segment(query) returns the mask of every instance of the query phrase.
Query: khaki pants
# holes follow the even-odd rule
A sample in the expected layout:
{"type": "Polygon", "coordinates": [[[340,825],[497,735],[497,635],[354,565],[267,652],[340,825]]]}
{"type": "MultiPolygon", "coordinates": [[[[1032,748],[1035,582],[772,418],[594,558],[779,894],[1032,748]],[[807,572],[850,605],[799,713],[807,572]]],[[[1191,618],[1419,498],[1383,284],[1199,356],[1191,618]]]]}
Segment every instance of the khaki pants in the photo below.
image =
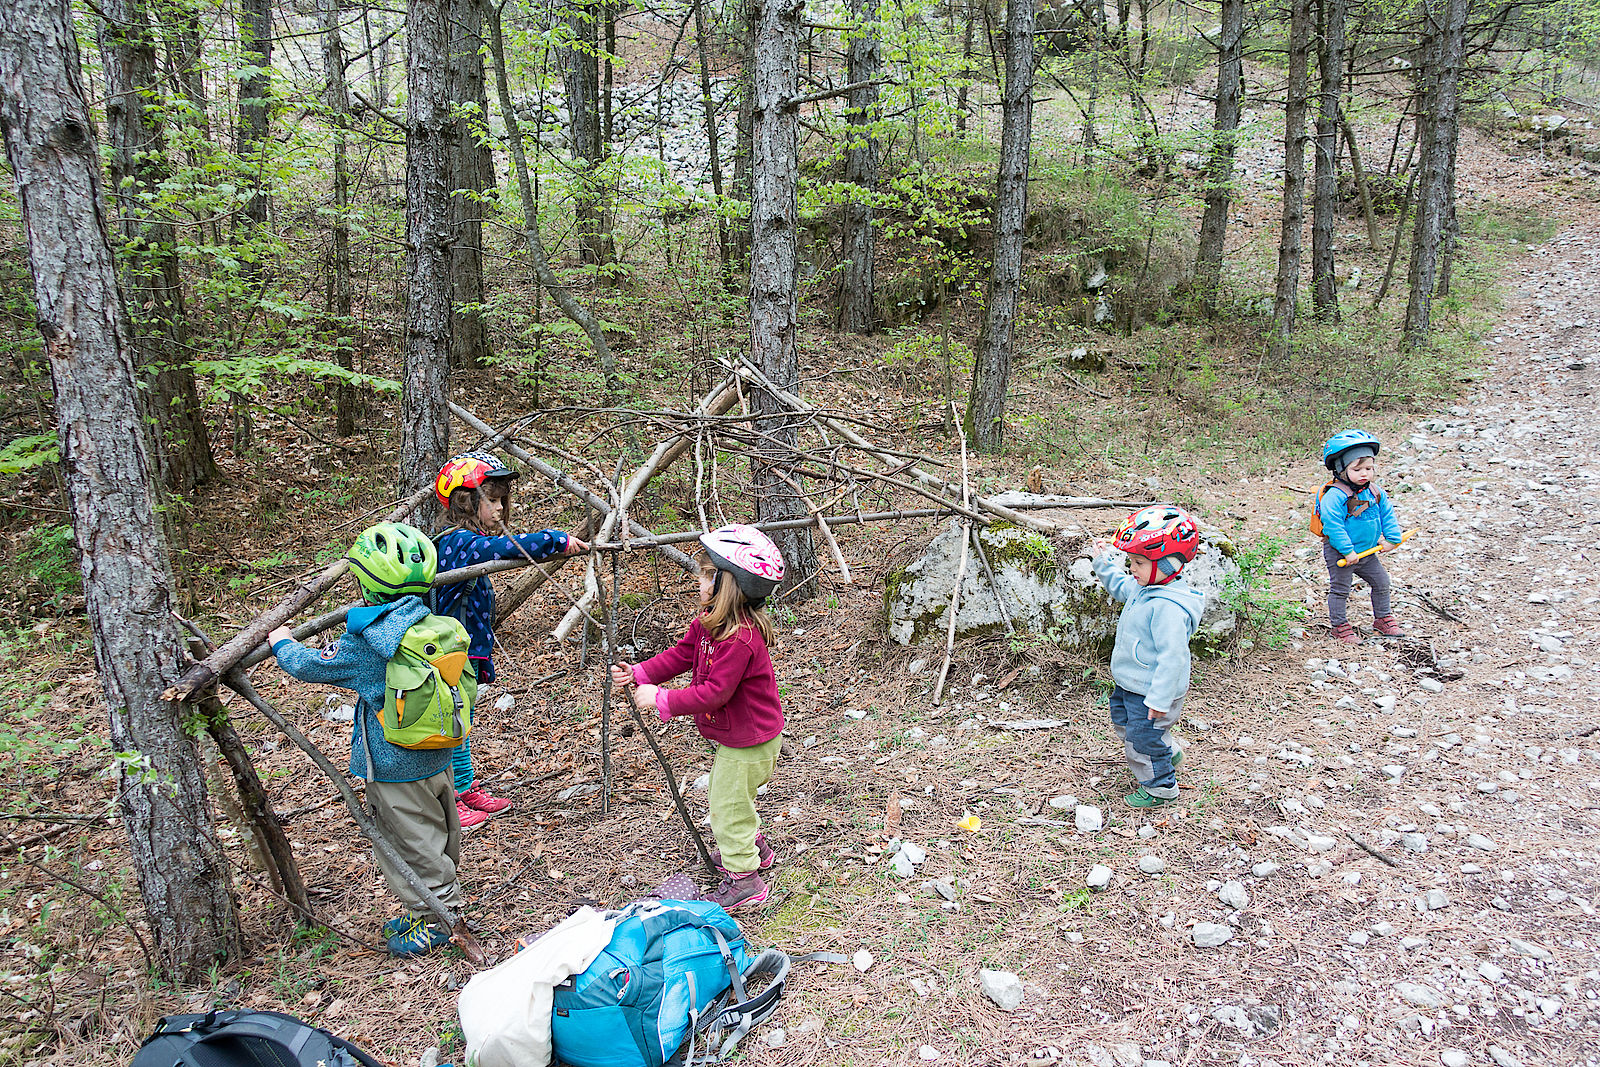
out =
{"type": "MultiPolygon", "coordinates": [[[[422,882],[449,908],[458,909],[464,901],[455,866],[459,856],[461,833],[451,769],[446,769],[426,779],[401,783],[368,781],[366,792],[367,803],[375,821],[397,851],[422,882]]],[[[373,855],[393,895],[412,912],[427,912],[425,903],[376,848],[373,855]]]]}
{"type": "Polygon", "coordinates": [[[770,781],[774,774],[781,744],[781,736],[759,745],[747,748],[733,748],[717,745],[710,777],[708,797],[712,830],[722,857],[721,865],[735,875],[756,871],[759,865],[756,837],[761,825],[755,804],[757,789],[770,781]]]}

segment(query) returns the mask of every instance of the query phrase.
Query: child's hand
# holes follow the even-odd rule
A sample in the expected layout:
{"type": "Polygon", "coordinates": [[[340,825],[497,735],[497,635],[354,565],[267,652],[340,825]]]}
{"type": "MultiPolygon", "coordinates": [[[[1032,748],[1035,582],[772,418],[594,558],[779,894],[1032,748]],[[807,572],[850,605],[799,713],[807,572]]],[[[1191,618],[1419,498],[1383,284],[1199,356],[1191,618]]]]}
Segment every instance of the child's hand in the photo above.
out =
{"type": "Polygon", "coordinates": [[[1348,554],[1343,559],[1343,564],[1348,567],[1356,564],[1359,560],[1355,554],[1348,554]]]}
{"type": "Polygon", "coordinates": [[[1110,540],[1103,538],[1096,538],[1089,543],[1087,547],[1091,558],[1096,558],[1112,550],[1114,546],[1110,540]]]}
{"type": "Polygon", "coordinates": [[[280,625],[269,632],[267,639],[269,649],[273,647],[281,640],[293,640],[293,632],[287,625],[280,625]]]}
{"type": "Polygon", "coordinates": [[[1147,706],[1147,716],[1150,721],[1155,721],[1162,717],[1166,712],[1147,706]]]}
{"type": "Polygon", "coordinates": [[[610,669],[610,674],[613,685],[619,688],[624,688],[634,681],[631,665],[625,664],[613,664],[610,669]]]}
{"type": "Polygon", "coordinates": [[[655,710],[658,687],[649,683],[638,686],[634,698],[636,706],[643,710],[655,710]]]}
{"type": "Polygon", "coordinates": [[[583,553],[589,551],[589,544],[581,539],[572,534],[568,533],[566,536],[566,542],[561,554],[567,556],[583,553]]]}

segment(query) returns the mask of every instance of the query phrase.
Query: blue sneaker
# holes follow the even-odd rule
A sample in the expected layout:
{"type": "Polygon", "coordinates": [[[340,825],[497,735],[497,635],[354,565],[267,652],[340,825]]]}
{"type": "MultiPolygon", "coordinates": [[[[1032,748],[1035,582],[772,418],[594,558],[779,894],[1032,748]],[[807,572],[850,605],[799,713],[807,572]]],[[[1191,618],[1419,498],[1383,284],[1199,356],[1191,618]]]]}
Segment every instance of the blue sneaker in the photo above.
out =
{"type": "MultiPolygon", "coordinates": [[[[450,933],[442,928],[430,924],[427,915],[408,915],[390,922],[398,925],[398,930],[387,937],[387,947],[391,955],[404,958],[420,956],[450,943],[450,933]]],[[[384,931],[389,931],[391,924],[385,924],[384,931]]]]}
{"type": "MultiPolygon", "coordinates": [[[[398,917],[386,921],[381,928],[381,937],[386,940],[403,933],[408,930],[420,913],[413,913],[407,912],[398,917]]],[[[423,919],[427,919],[428,915],[420,915],[423,919]]]]}

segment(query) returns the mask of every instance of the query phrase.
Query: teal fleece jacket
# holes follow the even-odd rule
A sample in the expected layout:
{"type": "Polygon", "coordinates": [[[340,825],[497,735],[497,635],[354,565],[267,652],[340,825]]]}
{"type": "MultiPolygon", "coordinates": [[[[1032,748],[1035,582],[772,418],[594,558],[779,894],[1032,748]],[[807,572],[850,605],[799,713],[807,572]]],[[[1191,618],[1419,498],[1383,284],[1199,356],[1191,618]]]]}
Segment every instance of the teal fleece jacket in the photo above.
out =
{"type": "Polygon", "coordinates": [[[1164,715],[1189,688],[1191,668],[1190,641],[1197,629],[1203,613],[1204,595],[1188,586],[1180,576],[1163,585],[1142,586],[1123,568],[1120,550],[1112,550],[1092,560],[1095,574],[1113,598],[1125,605],[1119,617],[1111,665],[1114,682],[1123,689],[1143,696],[1147,707],[1164,715]]]}
{"type": "Polygon", "coordinates": [[[279,640],[272,650],[282,670],[300,680],[351,689],[357,695],[356,712],[352,727],[349,774],[372,781],[399,783],[421,780],[450,768],[452,749],[416,750],[399,747],[385,740],[379,715],[384,704],[386,667],[408,628],[430,612],[418,596],[406,596],[387,604],[357,607],[348,613],[345,633],[320,652],[290,639],[279,640]]]}
{"type": "Polygon", "coordinates": [[[1318,507],[1326,542],[1343,556],[1355,555],[1375,547],[1381,539],[1397,545],[1403,535],[1387,493],[1382,493],[1376,485],[1370,484],[1357,493],[1353,493],[1354,487],[1336,479],[1321,495],[1318,507]],[[1352,501],[1359,509],[1362,504],[1368,505],[1358,515],[1350,515],[1352,501]]]}

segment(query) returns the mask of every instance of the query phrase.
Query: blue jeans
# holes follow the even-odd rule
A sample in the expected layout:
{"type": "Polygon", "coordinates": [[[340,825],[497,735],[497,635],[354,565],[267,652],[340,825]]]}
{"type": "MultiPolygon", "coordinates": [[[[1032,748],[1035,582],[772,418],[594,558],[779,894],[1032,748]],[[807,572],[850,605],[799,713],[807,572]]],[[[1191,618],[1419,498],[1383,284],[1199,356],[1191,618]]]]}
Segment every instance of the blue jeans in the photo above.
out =
{"type": "Polygon", "coordinates": [[[1149,710],[1142,695],[1116,686],[1109,697],[1110,718],[1117,733],[1124,743],[1127,764],[1135,780],[1151,794],[1166,799],[1178,797],[1176,774],[1171,764],[1175,749],[1169,732],[1181,714],[1182,699],[1177,700],[1166,714],[1154,720],[1149,718],[1149,710]]]}
{"type": "Polygon", "coordinates": [[[1330,578],[1327,602],[1331,624],[1337,626],[1348,622],[1347,606],[1355,577],[1360,576],[1370,588],[1373,614],[1376,620],[1391,614],[1391,581],[1377,553],[1369,556],[1348,567],[1339,567],[1338,562],[1344,557],[1332,545],[1324,543],[1323,554],[1330,578]]]}

